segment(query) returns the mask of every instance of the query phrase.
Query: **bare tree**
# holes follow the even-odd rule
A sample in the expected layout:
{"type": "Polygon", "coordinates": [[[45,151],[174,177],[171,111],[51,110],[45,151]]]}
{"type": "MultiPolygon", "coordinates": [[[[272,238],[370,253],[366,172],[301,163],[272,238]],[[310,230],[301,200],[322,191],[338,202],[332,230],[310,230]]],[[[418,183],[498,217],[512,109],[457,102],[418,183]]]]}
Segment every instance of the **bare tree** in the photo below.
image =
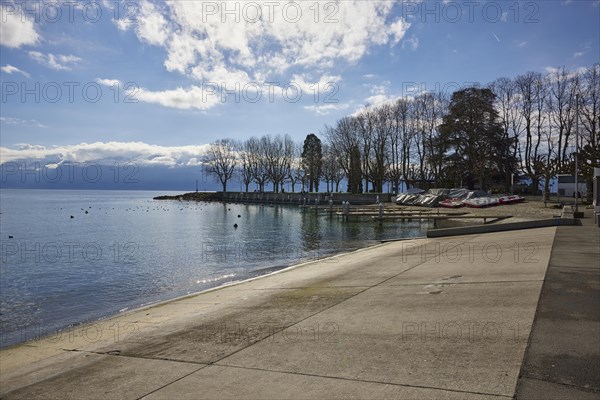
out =
{"type": "Polygon", "coordinates": [[[581,125],[583,128],[581,136],[581,145],[579,154],[580,170],[586,181],[588,199],[591,200],[593,192],[593,169],[600,167],[600,64],[596,63],[585,71],[581,79],[580,111],[581,125]]]}
{"type": "Polygon", "coordinates": [[[584,144],[588,144],[592,148],[597,148],[600,144],[600,63],[596,63],[591,67],[587,69],[582,78],[582,83],[580,105],[580,112],[582,125],[584,129],[584,133],[582,137],[584,144]]]}
{"type": "Polygon", "coordinates": [[[323,161],[322,174],[325,181],[327,185],[327,192],[339,191],[339,183],[344,179],[344,174],[342,170],[340,161],[337,154],[333,149],[331,145],[325,144],[323,147],[323,161]]]}
{"type": "Polygon", "coordinates": [[[369,166],[369,171],[373,184],[374,192],[383,193],[383,185],[387,174],[389,159],[389,142],[392,134],[394,122],[392,105],[386,104],[375,110],[375,118],[372,142],[372,149],[369,166]]]}
{"type": "Polygon", "coordinates": [[[336,155],[344,174],[348,179],[348,191],[352,193],[362,193],[362,177],[360,145],[360,129],[356,118],[352,117],[345,117],[337,121],[336,125],[332,127],[325,126],[325,136],[331,147],[331,151],[336,155]]]}
{"type": "Polygon", "coordinates": [[[526,175],[531,179],[534,195],[538,189],[539,181],[542,173],[543,159],[540,149],[540,145],[542,138],[542,130],[546,120],[545,113],[545,109],[547,92],[543,76],[539,73],[535,72],[529,72],[524,75],[518,76],[516,79],[517,90],[521,99],[520,103],[521,107],[520,111],[523,117],[525,133],[526,134],[521,166],[526,175]]]}
{"type": "Polygon", "coordinates": [[[499,78],[490,84],[490,87],[496,96],[496,106],[499,112],[500,121],[502,125],[503,129],[504,140],[510,143],[506,148],[507,153],[503,157],[505,161],[501,166],[501,172],[505,177],[505,191],[512,191],[511,184],[511,175],[519,172],[512,167],[518,159],[520,147],[519,144],[519,138],[523,130],[523,115],[520,111],[520,98],[516,81],[508,78],[499,78]]]}
{"type": "Polygon", "coordinates": [[[236,144],[236,146],[239,158],[239,173],[242,184],[243,183],[246,193],[249,192],[249,187],[253,180],[252,165],[253,155],[251,152],[251,146],[249,146],[249,140],[236,144]]]}
{"type": "Polygon", "coordinates": [[[575,118],[575,98],[578,88],[578,76],[572,74],[563,67],[552,72],[548,75],[548,79],[550,88],[550,95],[549,110],[551,121],[558,131],[558,143],[557,160],[559,167],[563,167],[567,161],[567,149],[575,118]]]}
{"type": "Polygon", "coordinates": [[[301,153],[302,145],[296,142],[291,143],[292,147],[291,149],[292,153],[289,171],[286,179],[290,182],[291,186],[291,191],[294,192],[295,190],[295,185],[298,183],[304,184],[305,177],[305,173],[302,167],[301,157],[301,153]]]}
{"type": "Polygon", "coordinates": [[[204,157],[204,163],[207,173],[214,176],[221,182],[223,188],[223,192],[227,192],[227,183],[233,176],[235,170],[237,159],[236,149],[234,143],[231,139],[221,139],[210,144],[204,157]]]}
{"type": "Polygon", "coordinates": [[[264,192],[266,182],[268,181],[269,177],[263,150],[262,140],[255,137],[252,137],[246,141],[245,146],[246,152],[249,159],[250,170],[254,181],[258,186],[260,192],[264,192]]]}

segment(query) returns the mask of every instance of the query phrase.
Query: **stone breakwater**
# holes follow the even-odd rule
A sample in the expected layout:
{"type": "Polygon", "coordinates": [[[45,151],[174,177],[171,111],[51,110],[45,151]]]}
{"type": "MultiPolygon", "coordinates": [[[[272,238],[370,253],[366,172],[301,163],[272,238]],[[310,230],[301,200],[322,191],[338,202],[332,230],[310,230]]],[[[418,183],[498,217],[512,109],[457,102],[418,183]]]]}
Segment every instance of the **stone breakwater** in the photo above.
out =
{"type": "Polygon", "coordinates": [[[354,205],[375,204],[379,202],[391,202],[391,194],[361,194],[339,193],[304,193],[298,192],[290,193],[286,192],[282,193],[265,192],[267,193],[249,192],[192,192],[179,195],[171,196],[159,196],[153,199],[158,200],[208,201],[218,201],[242,203],[258,203],[281,204],[308,205],[327,205],[331,199],[334,204],[338,205],[344,202],[349,202],[354,205]]]}

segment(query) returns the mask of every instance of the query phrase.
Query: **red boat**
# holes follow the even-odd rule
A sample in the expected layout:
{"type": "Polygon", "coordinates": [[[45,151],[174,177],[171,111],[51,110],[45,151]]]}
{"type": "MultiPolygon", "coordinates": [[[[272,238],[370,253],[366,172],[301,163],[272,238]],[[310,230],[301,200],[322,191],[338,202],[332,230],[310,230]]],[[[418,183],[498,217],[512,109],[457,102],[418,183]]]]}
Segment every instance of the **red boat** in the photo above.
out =
{"type": "Polygon", "coordinates": [[[501,204],[512,204],[521,202],[525,200],[525,198],[518,195],[511,195],[507,196],[504,196],[499,198],[500,205],[501,204]]]}

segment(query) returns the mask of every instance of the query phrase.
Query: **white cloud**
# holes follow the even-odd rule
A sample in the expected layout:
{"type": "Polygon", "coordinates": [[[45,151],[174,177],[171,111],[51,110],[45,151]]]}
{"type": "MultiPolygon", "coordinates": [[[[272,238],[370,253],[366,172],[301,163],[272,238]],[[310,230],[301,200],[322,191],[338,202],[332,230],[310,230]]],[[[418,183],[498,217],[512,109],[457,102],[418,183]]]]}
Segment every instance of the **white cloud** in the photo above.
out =
{"type": "Polygon", "coordinates": [[[391,104],[398,100],[401,96],[398,95],[388,94],[391,82],[386,80],[378,84],[371,83],[363,85],[369,89],[370,96],[366,97],[364,101],[363,105],[359,106],[351,115],[355,116],[359,114],[365,110],[376,108],[386,104],[391,104]]]}
{"type": "Polygon", "coordinates": [[[398,98],[398,96],[389,95],[383,94],[378,94],[368,97],[366,100],[367,104],[367,108],[376,108],[382,106],[382,105],[391,103],[395,102],[398,98]]]}
{"type": "Polygon", "coordinates": [[[3,162],[26,161],[35,161],[45,164],[80,163],[96,163],[104,165],[111,165],[115,162],[131,162],[141,165],[160,165],[172,167],[200,165],[199,159],[208,145],[168,146],[153,145],[141,142],[111,142],[82,143],[74,145],[54,146],[50,147],[26,144],[16,145],[16,148],[0,147],[0,155],[3,162]]]}
{"type": "Polygon", "coordinates": [[[373,79],[377,77],[377,75],[373,74],[365,74],[364,73],[363,78],[368,79],[373,79]]]}
{"type": "MultiPolygon", "coordinates": [[[[119,29],[125,31],[129,29],[134,29],[138,37],[150,44],[155,45],[164,45],[168,37],[169,28],[167,25],[167,21],[159,9],[159,6],[147,1],[136,3],[138,8],[135,11],[135,18],[129,18],[125,17],[117,19],[115,22],[119,29]]],[[[115,7],[111,3],[108,7],[115,7]]]]}
{"type": "Polygon", "coordinates": [[[21,5],[15,3],[3,1],[0,10],[2,18],[0,18],[0,45],[12,48],[18,48],[25,45],[33,45],[37,44],[40,38],[35,28],[34,22],[27,18],[23,18],[23,14],[21,11],[21,5]]]}
{"type": "Polygon", "coordinates": [[[115,79],[107,79],[97,78],[96,81],[99,84],[110,87],[115,85],[120,86],[121,84],[121,82],[119,80],[115,79]]]}
{"type": "Polygon", "coordinates": [[[0,116],[0,122],[1,122],[8,125],[18,125],[31,126],[41,128],[47,128],[47,127],[36,120],[34,119],[26,120],[18,118],[10,117],[6,117],[2,116],[1,118],[0,116]]]}
{"type": "Polygon", "coordinates": [[[405,48],[408,48],[414,51],[419,47],[419,39],[415,36],[414,35],[409,38],[403,41],[402,46],[403,50],[405,48]]]}
{"type": "Polygon", "coordinates": [[[293,67],[303,72],[324,74],[340,61],[350,63],[356,62],[374,45],[397,44],[411,25],[403,19],[390,20],[394,3],[386,0],[362,1],[363,0],[308,2],[273,2],[268,6],[264,3],[188,1],[169,1],[160,5],[142,0],[135,24],[116,21],[120,29],[133,31],[141,41],[163,47],[166,52],[164,64],[167,70],[180,73],[204,82],[246,83],[252,81],[262,82],[277,79],[293,67]],[[257,19],[257,5],[261,7],[262,18],[257,19]],[[224,6],[233,14],[224,14],[224,6]],[[300,20],[293,21],[297,14],[300,20]],[[299,14],[294,13],[299,6],[299,14]]]}
{"type": "Polygon", "coordinates": [[[350,104],[348,103],[338,103],[336,104],[328,104],[318,105],[304,106],[304,109],[314,112],[317,115],[326,115],[330,114],[330,112],[334,111],[345,110],[349,108],[350,104]]]}
{"type": "MultiPolygon", "coordinates": [[[[545,70],[549,77],[552,81],[556,80],[559,74],[562,74],[565,70],[562,68],[560,68],[549,66],[545,68],[545,70]]],[[[585,67],[579,67],[574,70],[566,70],[567,76],[567,77],[571,78],[585,73],[588,69],[585,67]]]]}
{"type": "Polygon", "coordinates": [[[402,19],[398,19],[398,20],[390,25],[390,29],[393,34],[393,43],[394,45],[398,43],[404,36],[411,24],[407,22],[402,19]]]}
{"type": "Polygon", "coordinates": [[[585,53],[583,52],[575,52],[573,56],[574,57],[576,58],[579,57],[583,56],[585,53]]]}
{"type": "Polygon", "coordinates": [[[522,41],[518,43],[517,42],[517,46],[521,48],[526,46],[527,44],[527,42],[526,41],[522,41]]]}
{"type": "MultiPolygon", "coordinates": [[[[144,88],[133,87],[126,90],[126,93],[132,101],[149,103],[161,105],[165,107],[189,110],[195,109],[198,110],[207,110],[213,107],[223,100],[218,88],[210,85],[205,85],[197,86],[195,85],[188,88],[179,87],[171,90],[154,91],[144,88]]],[[[97,78],[96,82],[106,86],[121,85],[120,81],[116,79],[105,79],[97,78]]]]}
{"type": "Polygon", "coordinates": [[[30,57],[40,64],[52,69],[57,70],[71,70],[71,65],[81,61],[81,58],[73,55],[65,55],[57,54],[57,55],[50,53],[46,54],[36,51],[30,51],[29,54],[30,57]]]}
{"type": "Polygon", "coordinates": [[[194,86],[187,88],[178,88],[173,90],[153,91],[141,88],[132,94],[134,98],[142,102],[158,104],[167,107],[189,110],[193,109],[200,110],[208,110],[221,102],[221,95],[212,90],[210,86],[194,86]]]}
{"type": "Polygon", "coordinates": [[[319,80],[315,82],[310,82],[313,80],[311,78],[303,75],[298,75],[296,74],[292,76],[290,84],[297,85],[301,89],[303,94],[309,95],[313,94],[317,91],[320,93],[324,93],[327,89],[334,85],[342,79],[339,75],[323,75],[319,80]],[[307,79],[309,80],[307,83],[307,79]]]}
{"type": "Polygon", "coordinates": [[[378,95],[385,94],[387,91],[390,84],[390,81],[384,81],[380,84],[365,84],[364,86],[368,87],[369,88],[369,92],[373,95],[378,95]]]}
{"type": "Polygon", "coordinates": [[[6,65],[0,68],[0,70],[5,73],[10,74],[15,73],[19,73],[23,75],[28,78],[30,78],[30,74],[20,69],[9,64],[6,65]]]}

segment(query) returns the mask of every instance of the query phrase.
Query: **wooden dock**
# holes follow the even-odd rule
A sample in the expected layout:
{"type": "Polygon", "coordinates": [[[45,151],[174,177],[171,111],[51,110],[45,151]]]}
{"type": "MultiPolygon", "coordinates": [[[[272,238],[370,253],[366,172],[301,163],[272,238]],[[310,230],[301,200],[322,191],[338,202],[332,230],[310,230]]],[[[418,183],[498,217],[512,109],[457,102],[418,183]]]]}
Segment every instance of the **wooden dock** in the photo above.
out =
{"type": "Polygon", "coordinates": [[[400,215],[390,216],[384,215],[383,217],[375,216],[372,217],[373,220],[378,222],[394,220],[420,220],[424,219],[436,221],[438,220],[461,219],[483,219],[485,225],[486,224],[496,222],[504,219],[511,218],[511,215],[472,215],[464,213],[465,214],[433,215],[400,215]]]}

